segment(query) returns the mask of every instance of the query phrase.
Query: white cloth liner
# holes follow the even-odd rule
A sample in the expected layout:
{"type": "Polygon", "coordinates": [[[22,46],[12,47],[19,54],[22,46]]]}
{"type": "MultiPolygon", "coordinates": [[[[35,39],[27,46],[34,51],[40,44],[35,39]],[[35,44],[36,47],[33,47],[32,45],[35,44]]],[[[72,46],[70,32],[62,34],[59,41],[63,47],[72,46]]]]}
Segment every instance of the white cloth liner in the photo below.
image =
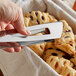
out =
{"type": "Polygon", "coordinates": [[[73,17],[76,19],[76,13],[73,9],[66,5],[63,1],[59,0],[51,0],[53,1],[64,10],[68,13],[73,17]]]}
{"type": "MultiPolygon", "coordinates": [[[[26,76],[24,75],[29,76],[61,76],[59,75],[54,71],[56,70],[54,70],[45,62],[37,55],[29,48],[27,46],[26,48],[21,51],[22,52],[16,53],[12,53],[12,54],[5,52],[1,50],[0,51],[0,67],[4,75],[5,76],[26,76]]],[[[74,33],[76,33],[75,28],[76,30],[76,20],[74,16],[76,15],[74,12],[68,10],[68,7],[63,4],[61,8],[60,6],[62,5],[60,3],[54,0],[17,0],[16,1],[16,2],[15,1],[15,0],[13,0],[13,1],[19,5],[20,6],[22,7],[23,11],[23,13],[30,11],[35,10],[45,11],[47,7],[47,12],[48,12],[56,17],[56,18],[61,19],[65,19],[70,25],[73,29],[74,31],[74,33]],[[73,15],[72,16],[67,13],[71,13],[75,14],[73,15]],[[66,10],[63,8],[66,7],[66,10]]]]}
{"type": "Polygon", "coordinates": [[[74,4],[75,0],[62,0],[65,4],[72,8],[74,4]]]}
{"type": "Polygon", "coordinates": [[[10,54],[5,52],[1,50],[0,51],[0,67],[4,74],[4,76],[26,76],[24,75],[29,76],[47,76],[45,75],[50,76],[60,76],[51,68],[50,67],[50,66],[44,62],[41,58],[36,55],[30,48],[26,47],[25,49],[18,53],[16,53],[10,54]]]}

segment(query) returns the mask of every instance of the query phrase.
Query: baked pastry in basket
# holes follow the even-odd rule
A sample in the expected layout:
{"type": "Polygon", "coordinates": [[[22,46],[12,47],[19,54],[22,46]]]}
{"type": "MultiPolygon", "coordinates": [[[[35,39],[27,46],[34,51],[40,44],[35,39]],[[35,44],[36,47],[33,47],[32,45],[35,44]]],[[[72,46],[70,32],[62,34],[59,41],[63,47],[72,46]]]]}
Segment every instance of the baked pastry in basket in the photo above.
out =
{"type": "Polygon", "coordinates": [[[54,70],[60,74],[65,66],[73,67],[73,65],[69,60],[62,58],[60,58],[56,56],[50,56],[46,59],[46,63],[50,65],[54,70]]]}
{"type": "Polygon", "coordinates": [[[74,36],[73,32],[71,28],[65,20],[62,20],[63,24],[63,32],[61,38],[57,39],[55,39],[55,46],[60,49],[71,55],[74,55],[75,53],[75,45],[74,36]]]}
{"type": "MultiPolygon", "coordinates": [[[[32,45],[29,46],[32,50],[40,56],[41,56],[43,55],[43,59],[55,70],[60,74],[62,74],[64,76],[76,76],[76,71],[72,68],[74,65],[75,64],[76,66],[76,62],[75,47],[75,43],[76,39],[71,28],[65,20],[62,20],[63,24],[63,32],[61,38],[52,40],[51,42],[44,43],[32,45]],[[72,57],[69,55],[74,55],[74,58],[70,58],[72,57]],[[43,53],[43,51],[44,52],[44,56],[43,53]]],[[[24,15],[24,19],[25,25],[26,27],[35,25],[47,23],[54,22],[58,21],[52,16],[48,14],[50,13],[46,13],[38,11],[31,11],[33,12],[29,12],[24,15]]],[[[41,33],[37,34],[35,35],[44,35],[41,33]]]]}

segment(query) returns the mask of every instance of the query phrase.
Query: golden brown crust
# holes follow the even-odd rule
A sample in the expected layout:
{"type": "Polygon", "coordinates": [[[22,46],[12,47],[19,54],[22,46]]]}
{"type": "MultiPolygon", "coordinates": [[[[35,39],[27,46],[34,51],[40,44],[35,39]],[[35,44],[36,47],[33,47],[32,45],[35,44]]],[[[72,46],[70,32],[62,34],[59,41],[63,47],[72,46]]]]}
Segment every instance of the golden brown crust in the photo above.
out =
{"type": "Polygon", "coordinates": [[[44,54],[43,58],[46,62],[46,59],[50,56],[58,56],[60,58],[70,59],[71,57],[67,54],[63,52],[59,49],[50,49],[46,50],[44,54]]]}
{"type": "Polygon", "coordinates": [[[47,23],[52,22],[57,20],[55,19],[56,20],[52,20],[55,18],[47,13],[42,12],[38,11],[31,11],[33,12],[29,12],[24,15],[26,19],[27,18],[31,18],[29,20],[29,25],[27,26],[31,26],[34,25],[47,23]]]}
{"type": "MultiPolygon", "coordinates": [[[[76,52],[73,57],[69,60],[74,63],[76,69],[76,52]]],[[[76,48],[76,35],[74,35],[74,38],[75,38],[75,48],[76,48]]],[[[76,50],[76,49],[75,49],[76,50]]]]}
{"type": "Polygon", "coordinates": [[[63,68],[61,75],[64,76],[76,76],[76,70],[75,70],[72,68],[68,66],[67,66],[63,68]]]}
{"type": "Polygon", "coordinates": [[[63,58],[59,58],[56,56],[49,56],[46,60],[47,65],[48,64],[56,71],[60,74],[65,66],[73,67],[73,64],[68,60],[63,58]]]}

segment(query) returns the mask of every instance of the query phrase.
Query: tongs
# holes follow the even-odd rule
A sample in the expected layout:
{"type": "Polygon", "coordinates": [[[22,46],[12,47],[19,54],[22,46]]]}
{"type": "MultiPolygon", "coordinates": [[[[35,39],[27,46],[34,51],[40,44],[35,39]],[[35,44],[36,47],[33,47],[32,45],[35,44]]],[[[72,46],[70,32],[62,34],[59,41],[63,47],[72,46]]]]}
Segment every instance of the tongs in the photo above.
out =
{"type": "MultiPolygon", "coordinates": [[[[61,37],[63,29],[63,23],[61,22],[53,22],[55,23],[50,23],[37,25],[28,27],[26,28],[31,32],[31,36],[25,36],[21,34],[17,33],[12,34],[8,34],[4,36],[0,37],[0,48],[2,49],[12,47],[16,47],[30,45],[40,43],[51,41],[53,41],[53,39],[56,39],[61,37]],[[48,34],[35,36],[35,35],[33,37],[33,34],[38,34],[36,33],[45,32],[46,34],[45,29],[48,29],[49,31],[49,33],[48,34]]],[[[9,33],[7,31],[3,31],[1,32],[0,31],[0,35],[2,32],[5,33],[9,33]]]]}

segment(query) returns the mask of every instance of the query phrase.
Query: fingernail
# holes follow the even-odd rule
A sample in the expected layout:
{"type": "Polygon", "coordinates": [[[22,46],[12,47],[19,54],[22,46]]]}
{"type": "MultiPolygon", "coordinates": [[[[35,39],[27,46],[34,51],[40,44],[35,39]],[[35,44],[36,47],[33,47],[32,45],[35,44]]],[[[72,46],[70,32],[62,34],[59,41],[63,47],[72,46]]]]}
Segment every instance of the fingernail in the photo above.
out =
{"type": "Polygon", "coordinates": [[[30,35],[31,33],[31,32],[27,30],[27,34],[30,35]]]}
{"type": "Polygon", "coordinates": [[[27,28],[26,31],[25,31],[27,35],[30,35],[31,33],[27,28]]]}
{"type": "Polygon", "coordinates": [[[24,29],[27,35],[30,35],[31,33],[25,26],[24,29]]]}
{"type": "Polygon", "coordinates": [[[15,51],[13,50],[11,51],[9,52],[12,53],[15,51]]]}

